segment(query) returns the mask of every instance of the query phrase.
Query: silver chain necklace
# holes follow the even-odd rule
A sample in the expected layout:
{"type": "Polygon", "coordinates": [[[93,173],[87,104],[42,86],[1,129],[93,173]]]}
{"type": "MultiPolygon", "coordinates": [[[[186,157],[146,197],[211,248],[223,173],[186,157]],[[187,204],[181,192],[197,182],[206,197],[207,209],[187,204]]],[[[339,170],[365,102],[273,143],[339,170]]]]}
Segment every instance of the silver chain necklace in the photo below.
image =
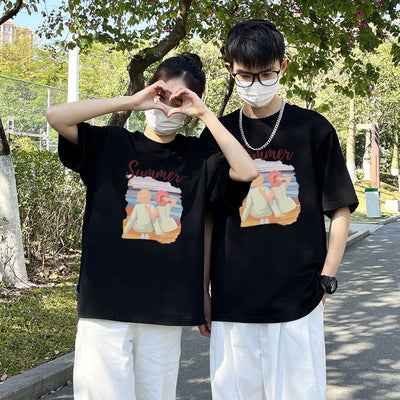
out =
{"type": "Polygon", "coordinates": [[[243,114],[243,105],[240,110],[239,115],[239,127],[242,139],[246,146],[250,149],[254,151],[257,151],[262,150],[268,146],[274,137],[279,127],[280,123],[283,113],[285,105],[285,101],[283,99],[282,102],[277,120],[274,127],[272,132],[265,144],[258,148],[253,148],[246,140],[242,124],[243,114]]]}

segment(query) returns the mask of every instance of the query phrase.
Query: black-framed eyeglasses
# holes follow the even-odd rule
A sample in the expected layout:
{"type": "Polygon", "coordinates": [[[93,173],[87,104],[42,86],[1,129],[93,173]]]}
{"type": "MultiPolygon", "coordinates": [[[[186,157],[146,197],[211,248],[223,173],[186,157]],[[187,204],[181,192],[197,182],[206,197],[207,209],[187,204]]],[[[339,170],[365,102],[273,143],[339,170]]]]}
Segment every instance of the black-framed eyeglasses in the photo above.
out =
{"type": "Polygon", "coordinates": [[[232,73],[232,77],[233,77],[237,86],[242,87],[249,87],[255,82],[256,76],[261,85],[266,86],[271,86],[275,84],[278,80],[281,69],[275,71],[267,70],[257,73],[253,73],[245,71],[240,71],[236,73],[232,73]]]}

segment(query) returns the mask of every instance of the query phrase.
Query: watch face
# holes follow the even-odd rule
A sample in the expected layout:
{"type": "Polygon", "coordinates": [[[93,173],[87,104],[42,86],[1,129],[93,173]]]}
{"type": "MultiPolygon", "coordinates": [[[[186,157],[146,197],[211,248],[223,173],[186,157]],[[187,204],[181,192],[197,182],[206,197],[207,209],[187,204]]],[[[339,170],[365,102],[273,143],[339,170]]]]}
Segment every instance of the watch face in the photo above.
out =
{"type": "Polygon", "coordinates": [[[332,277],[332,279],[331,277],[327,286],[327,292],[330,294],[334,293],[336,291],[338,284],[336,278],[332,277]]]}
{"type": "Polygon", "coordinates": [[[336,290],[338,286],[338,283],[336,278],[322,275],[321,277],[321,281],[322,285],[326,288],[326,292],[329,294],[333,294],[336,290]]]}

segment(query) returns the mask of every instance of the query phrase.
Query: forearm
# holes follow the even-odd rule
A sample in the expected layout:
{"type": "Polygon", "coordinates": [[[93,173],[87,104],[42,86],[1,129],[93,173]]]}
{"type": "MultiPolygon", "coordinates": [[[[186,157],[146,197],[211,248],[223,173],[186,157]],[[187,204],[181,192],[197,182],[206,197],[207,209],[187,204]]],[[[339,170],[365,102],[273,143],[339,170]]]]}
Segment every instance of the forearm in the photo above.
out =
{"type": "Polygon", "coordinates": [[[321,275],[335,276],[339,267],[341,261],[346,247],[347,240],[351,215],[348,207],[337,209],[332,216],[328,240],[328,249],[323,269],[321,275]]]}
{"type": "Polygon", "coordinates": [[[102,99],[86,100],[56,105],[47,110],[46,115],[51,125],[58,124],[75,125],[79,123],[104,114],[132,109],[131,102],[131,97],[127,96],[118,97],[109,99],[102,99]]]}
{"type": "Polygon", "coordinates": [[[209,110],[200,117],[206,125],[214,137],[225,156],[230,166],[230,177],[235,180],[242,181],[251,181],[256,178],[259,174],[258,168],[245,149],[241,145],[221,123],[213,113],[209,110]]]}
{"type": "Polygon", "coordinates": [[[68,139],[75,142],[76,136],[76,125],[82,122],[98,116],[119,111],[130,110],[132,109],[132,104],[131,97],[124,96],[119,98],[106,99],[86,100],[75,102],[56,105],[49,108],[46,112],[46,117],[49,123],[55,130],[68,139]]]}

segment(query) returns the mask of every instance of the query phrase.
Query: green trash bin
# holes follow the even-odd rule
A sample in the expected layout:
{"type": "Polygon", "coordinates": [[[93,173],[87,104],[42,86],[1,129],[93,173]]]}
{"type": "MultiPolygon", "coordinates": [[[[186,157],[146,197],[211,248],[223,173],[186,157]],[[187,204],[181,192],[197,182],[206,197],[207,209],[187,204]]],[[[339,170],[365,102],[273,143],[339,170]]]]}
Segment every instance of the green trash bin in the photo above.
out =
{"type": "Polygon", "coordinates": [[[380,218],[381,216],[380,197],[380,193],[379,188],[365,188],[366,211],[366,213],[367,217],[372,218],[380,218]]]}

